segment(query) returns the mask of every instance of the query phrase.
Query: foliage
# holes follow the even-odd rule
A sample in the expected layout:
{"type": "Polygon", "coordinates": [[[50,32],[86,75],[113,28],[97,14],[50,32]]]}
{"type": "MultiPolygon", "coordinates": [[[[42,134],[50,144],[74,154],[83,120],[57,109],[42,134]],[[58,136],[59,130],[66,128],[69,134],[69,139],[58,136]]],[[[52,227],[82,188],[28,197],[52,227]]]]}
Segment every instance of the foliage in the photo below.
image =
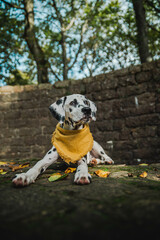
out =
{"type": "Polygon", "coordinates": [[[29,75],[25,72],[23,72],[17,69],[13,70],[12,70],[10,75],[8,78],[7,76],[5,80],[7,84],[8,85],[23,85],[32,84],[32,80],[31,82],[29,75]]]}
{"type": "MultiPolygon", "coordinates": [[[[131,0],[114,0],[110,1],[100,0],[38,0],[34,2],[34,14],[35,18],[34,31],[40,46],[48,63],[48,69],[50,82],[60,81],[66,79],[75,79],[102,73],[140,63],[136,38],[137,32],[133,7],[131,0]]],[[[1,31],[0,40],[0,54],[1,58],[0,63],[1,66],[0,73],[1,80],[5,81],[8,84],[28,84],[36,80],[37,71],[37,67],[34,60],[35,58],[31,53],[24,37],[25,21],[24,0],[13,0],[11,1],[3,1],[0,4],[0,27],[1,31]],[[26,78],[20,74],[18,78],[13,80],[13,75],[17,77],[18,71],[23,69],[26,74],[26,78]]],[[[160,57],[159,47],[160,43],[159,4],[156,0],[144,0],[144,6],[147,12],[146,17],[148,28],[149,48],[153,58],[156,59],[160,57]]]]}
{"type": "Polygon", "coordinates": [[[5,77],[5,76],[10,74],[9,73],[14,69],[16,69],[20,62],[21,57],[23,54],[23,41],[21,37],[22,31],[22,22],[16,19],[16,17],[12,15],[7,7],[4,9],[0,9],[0,28],[1,32],[0,39],[0,57],[1,55],[0,62],[0,77],[3,81],[5,77]]]}

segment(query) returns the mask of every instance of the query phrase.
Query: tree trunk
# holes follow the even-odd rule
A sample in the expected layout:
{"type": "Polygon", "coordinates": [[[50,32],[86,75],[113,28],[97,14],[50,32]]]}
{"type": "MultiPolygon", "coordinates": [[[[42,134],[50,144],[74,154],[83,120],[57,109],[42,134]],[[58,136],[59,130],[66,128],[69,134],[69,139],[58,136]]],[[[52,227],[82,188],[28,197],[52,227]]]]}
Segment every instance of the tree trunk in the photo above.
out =
{"type": "Polygon", "coordinates": [[[35,35],[34,24],[34,13],[33,4],[33,0],[22,0],[24,1],[25,15],[25,31],[24,36],[29,48],[29,49],[33,56],[35,61],[36,61],[38,77],[38,83],[47,83],[49,82],[48,77],[48,62],[45,58],[45,57],[44,53],[39,45],[38,40],[35,35]]]}
{"type": "Polygon", "coordinates": [[[62,43],[62,52],[63,66],[63,80],[68,80],[68,68],[67,63],[66,48],[66,43],[65,34],[62,29],[61,33],[62,39],[61,43],[62,41],[61,45],[62,43]]]}
{"type": "Polygon", "coordinates": [[[152,61],[152,60],[151,56],[149,52],[148,39],[148,32],[146,20],[145,11],[143,4],[143,0],[132,0],[133,5],[135,13],[136,24],[137,28],[137,41],[141,63],[148,62],[152,61]]]}

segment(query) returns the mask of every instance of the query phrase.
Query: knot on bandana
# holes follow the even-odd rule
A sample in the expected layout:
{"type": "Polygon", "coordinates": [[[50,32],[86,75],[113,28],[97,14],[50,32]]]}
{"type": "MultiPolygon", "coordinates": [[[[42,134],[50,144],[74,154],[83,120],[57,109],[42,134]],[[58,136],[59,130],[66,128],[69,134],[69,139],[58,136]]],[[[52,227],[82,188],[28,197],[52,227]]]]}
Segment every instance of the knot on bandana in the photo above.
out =
{"type": "Polygon", "coordinates": [[[77,130],[66,130],[60,127],[60,124],[57,124],[55,131],[54,131],[52,136],[52,140],[51,140],[61,158],[67,163],[75,163],[81,159],[83,157],[90,151],[92,150],[93,144],[93,138],[89,128],[89,126],[90,125],[86,124],[83,129],[77,130]]]}

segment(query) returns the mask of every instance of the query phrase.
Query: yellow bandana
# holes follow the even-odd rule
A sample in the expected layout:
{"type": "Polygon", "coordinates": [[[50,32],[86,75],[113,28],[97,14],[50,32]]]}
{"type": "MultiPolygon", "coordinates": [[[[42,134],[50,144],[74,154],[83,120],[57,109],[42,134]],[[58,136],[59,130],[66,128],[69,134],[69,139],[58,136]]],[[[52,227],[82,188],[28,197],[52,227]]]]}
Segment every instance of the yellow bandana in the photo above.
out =
{"type": "Polygon", "coordinates": [[[92,149],[93,145],[93,138],[89,128],[89,126],[90,125],[86,124],[83,129],[77,130],[66,130],[60,127],[60,124],[57,124],[56,130],[54,132],[52,136],[52,143],[55,147],[58,153],[63,160],[68,163],[71,162],[71,163],[75,163],[88,153],[92,149]]]}

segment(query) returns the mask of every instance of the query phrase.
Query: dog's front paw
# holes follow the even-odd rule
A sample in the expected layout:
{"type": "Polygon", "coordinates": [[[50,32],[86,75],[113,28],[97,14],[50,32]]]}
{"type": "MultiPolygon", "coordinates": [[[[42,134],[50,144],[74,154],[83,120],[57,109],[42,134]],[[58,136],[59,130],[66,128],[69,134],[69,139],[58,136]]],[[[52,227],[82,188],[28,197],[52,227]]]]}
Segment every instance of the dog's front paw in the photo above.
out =
{"type": "Polygon", "coordinates": [[[114,164],[114,162],[111,158],[107,156],[104,156],[101,158],[104,163],[110,164],[114,164]]]}
{"type": "Polygon", "coordinates": [[[25,173],[20,173],[22,174],[16,174],[14,178],[12,180],[13,184],[18,187],[19,186],[25,186],[29,185],[29,184],[34,182],[34,179],[29,175],[25,173]]]}
{"type": "Polygon", "coordinates": [[[88,172],[86,173],[81,172],[83,171],[79,171],[77,172],[76,173],[74,179],[74,183],[82,185],[91,183],[91,176],[88,172]]]}

